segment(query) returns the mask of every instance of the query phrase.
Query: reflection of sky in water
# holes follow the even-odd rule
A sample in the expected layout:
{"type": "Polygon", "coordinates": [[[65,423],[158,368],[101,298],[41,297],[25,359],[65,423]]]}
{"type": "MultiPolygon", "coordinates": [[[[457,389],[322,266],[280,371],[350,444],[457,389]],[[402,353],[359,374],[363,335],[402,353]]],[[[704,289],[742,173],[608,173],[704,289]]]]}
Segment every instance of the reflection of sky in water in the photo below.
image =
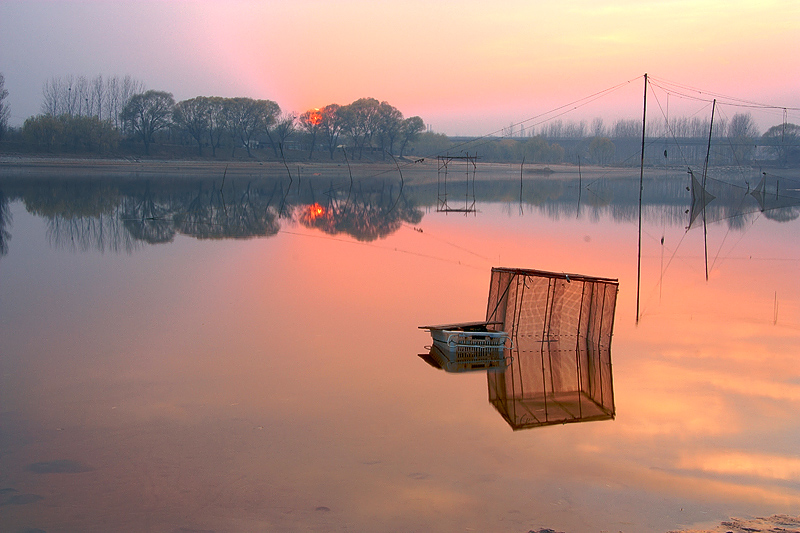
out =
{"type": "Polygon", "coordinates": [[[637,224],[563,216],[557,221],[531,210],[519,217],[516,204],[481,204],[478,216],[425,214],[416,231],[407,224],[386,238],[365,244],[298,225],[267,239],[202,241],[178,234],[172,243],[138,248],[133,254],[74,253],[48,245],[46,224],[14,203],[9,254],[0,260],[0,335],[4,345],[0,366],[0,486],[43,499],[5,507],[0,522],[13,528],[149,530],[294,530],[301,529],[526,531],[546,526],[561,530],[661,531],[748,514],[800,513],[800,427],[796,415],[800,394],[800,374],[795,359],[800,343],[797,221],[780,223],[758,216],[740,232],[720,223],[708,226],[710,282],[704,280],[703,231],[646,221],[643,241],[641,322],[635,326],[637,224]],[[491,265],[584,273],[621,280],[612,351],[617,420],[512,432],[487,401],[486,378],[482,373],[455,375],[433,370],[415,356],[430,339],[417,325],[483,319],[491,265]],[[74,460],[88,471],[35,474],[27,465],[74,460]]]}

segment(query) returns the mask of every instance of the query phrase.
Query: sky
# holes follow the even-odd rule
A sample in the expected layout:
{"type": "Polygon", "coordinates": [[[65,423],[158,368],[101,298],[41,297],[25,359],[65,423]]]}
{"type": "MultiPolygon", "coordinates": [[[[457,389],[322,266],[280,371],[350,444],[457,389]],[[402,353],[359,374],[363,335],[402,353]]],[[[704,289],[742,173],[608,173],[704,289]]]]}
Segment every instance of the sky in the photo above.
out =
{"type": "Polygon", "coordinates": [[[392,0],[155,1],[0,0],[0,72],[4,73],[13,126],[40,112],[43,84],[54,76],[132,75],[151,89],[170,91],[177,101],[198,96],[245,96],[276,101],[283,111],[301,112],[332,103],[347,104],[363,96],[390,102],[406,116],[420,115],[433,131],[454,135],[485,135],[520,122],[530,128],[564,111],[561,120],[641,118],[644,73],[661,85],[652,85],[654,115],[704,113],[713,96],[776,106],[768,111],[730,107],[728,114],[751,111],[763,130],[784,120],[800,124],[800,2],[793,0],[574,0],[565,2],[530,0],[392,0]],[[603,98],[582,100],[601,92],[603,98]],[[666,81],[673,90],[667,98],[666,81]]]}

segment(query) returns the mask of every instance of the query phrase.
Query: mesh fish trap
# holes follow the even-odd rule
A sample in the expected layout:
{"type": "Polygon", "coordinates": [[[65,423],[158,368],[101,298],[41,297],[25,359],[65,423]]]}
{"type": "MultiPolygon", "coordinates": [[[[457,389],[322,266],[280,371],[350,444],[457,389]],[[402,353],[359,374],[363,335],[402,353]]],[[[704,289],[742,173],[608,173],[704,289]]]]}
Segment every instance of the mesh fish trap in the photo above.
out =
{"type": "Polygon", "coordinates": [[[512,342],[510,362],[505,371],[487,374],[490,401],[513,429],[591,420],[611,419],[615,416],[610,349],[618,287],[618,280],[524,269],[492,268],[486,320],[496,329],[507,332],[512,342]]]}

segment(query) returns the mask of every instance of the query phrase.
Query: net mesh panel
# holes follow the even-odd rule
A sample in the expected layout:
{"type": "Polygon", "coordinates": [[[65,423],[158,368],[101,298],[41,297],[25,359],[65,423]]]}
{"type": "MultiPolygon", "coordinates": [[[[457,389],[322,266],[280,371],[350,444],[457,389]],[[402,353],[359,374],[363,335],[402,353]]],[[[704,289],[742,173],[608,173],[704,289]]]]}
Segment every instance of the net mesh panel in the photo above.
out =
{"type": "Polygon", "coordinates": [[[749,193],[757,202],[759,211],[773,213],[771,217],[777,220],[792,220],[796,217],[800,200],[800,181],[783,176],[779,177],[770,174],[769,179],[765,172],[754,190],[749,193]]]}
{"type": "Polygon", "coordinates": [[[748,214],[762,212],[769,218],[777,220],[794,220],[800,211],[800,181],[791,178],[763,173],[761,179],[751,191],[750,184],[736,184],[709,177],[702,184],[702,175],[699,176],[689,169],[692,201],[690,208],[689,229],[702,226],[703,222],[712,223],[724,220],[732,227],[738,227],[745,223],[748,214]]]}
{"type": "Polygon", "coordinates": [[[693,172],[690,169],[691,181],[691,189],[692,203],[690,209],[690,215],[689,228],[695,227],[697,218],[701,213],[705,213],[705,209],[710,202],[716,198],[716,196],[710,193],[708,188],[704,188],[693,172]]]}
{"type": "Polygon", "coordinates": [[[505,371],[487,374],[490,401],[514,429],[572,422],[613,418],[615,413],[611,369],[610,347],[618,285],[616,280],[530,270],[493,268],[492,272],[486,322],[496,322],[494,328],[507,332],[513,342],[512,359],[505,371]]]}

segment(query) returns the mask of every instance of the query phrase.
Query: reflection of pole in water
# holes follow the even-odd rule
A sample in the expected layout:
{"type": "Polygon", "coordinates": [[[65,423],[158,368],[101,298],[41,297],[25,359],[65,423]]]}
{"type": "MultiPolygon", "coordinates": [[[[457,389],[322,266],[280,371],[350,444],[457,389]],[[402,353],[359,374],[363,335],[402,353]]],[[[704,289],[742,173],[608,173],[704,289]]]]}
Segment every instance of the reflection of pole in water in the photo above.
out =
{"type": "Polygon", "coordinates": [[[221,184],[219,191],[221,199],[224,214],[227,218],[227,211],[224,196],[224,188],[228,165],[227,164],[224,170],[223,176],[221,184]]]}
{"type": "Polygon", "coordinates": [[[775,292],[774,307],[774,311],[773,324],[777,326],[778,316],[778,308],[777,291],[775,292]]]}
{"type": "Polygon", "coordinates": [[[659,293],[659,299],[661,302],[663,283],[663,275],[664,269],[663,265],[664,257],[664,243],[665,239],[662,234],[661,241],[661,265],[660,270],[659,293]]]}
{"type": "Polygon", "coordinates": [[[288,196],[290,193],[293,180],[289,167],[284,154],[282,143],[279,143],[280,153],[283,162],[290,180],[287,189],[282,201],[279,212],[279,217],[283,217],[283,212],[288,196]]]}
{"type": "Polygon", "coordinates": [[[706,282],[709,278],[708,269],[707,231],[705,203],[705,199],[707,178],[707,173],[709,162],[711,144],[716,100],[714,99],[712,103],[712,111],[709,131],[708,144],[703,173],[702,190],[701,192],[703,205],[703,216],[704,238],[705,262],[705,272],[706,282]]]}
{"type": "Polygon", "coordinates": [[[352,172],[346,150],[343,145],[342,149],[343,153],[348,169],[349,176],[350,180],[350,184],[347,197],[345,204],[345,210],[349,204],[353,186],[353,177],[352,172]]]}
{"type": "Polygon", "coordinates": [[[580,156],[578,155],[578,159],[579,181],[578,200],[577,207],[577,211],[576,218],[579,218],[580,214],[580,208],[582,189],[582,178],[581,167],[580,156]]]}
{"type": "Polygon", "coordinates": [[[636,315],[636,324],[639,320],[640,298],[641,270],[641,254],[642,232],[642,203],[643,181],[643,172],[645,148],[646,118],[646,102],[648,75],[645,72],[644,79],[643,119],[641,153],[639,199],[638,239],[637,277],[636,315]]]}
{"type": "MultiPolygon", "coordinates": [[[[389,153],[389,154],[394,162],[398,171],[400,178],[400,189],[397,198],[387,212],[387,214],[392,212],[396,206],[400,199],[403,193],[404,184],[404,180],[400,166],[393,154],[389,153]]],[[[391,189],[390,191],[390,200],[391,198],[391,189]]]]}
{"type": "Polygon", "coordinates": [[[525,161],[525,155],[523,158],[520,168],[520,186],[519,205],[520,215],[524,214],[523,213],[523,169],[525,161]]]}

